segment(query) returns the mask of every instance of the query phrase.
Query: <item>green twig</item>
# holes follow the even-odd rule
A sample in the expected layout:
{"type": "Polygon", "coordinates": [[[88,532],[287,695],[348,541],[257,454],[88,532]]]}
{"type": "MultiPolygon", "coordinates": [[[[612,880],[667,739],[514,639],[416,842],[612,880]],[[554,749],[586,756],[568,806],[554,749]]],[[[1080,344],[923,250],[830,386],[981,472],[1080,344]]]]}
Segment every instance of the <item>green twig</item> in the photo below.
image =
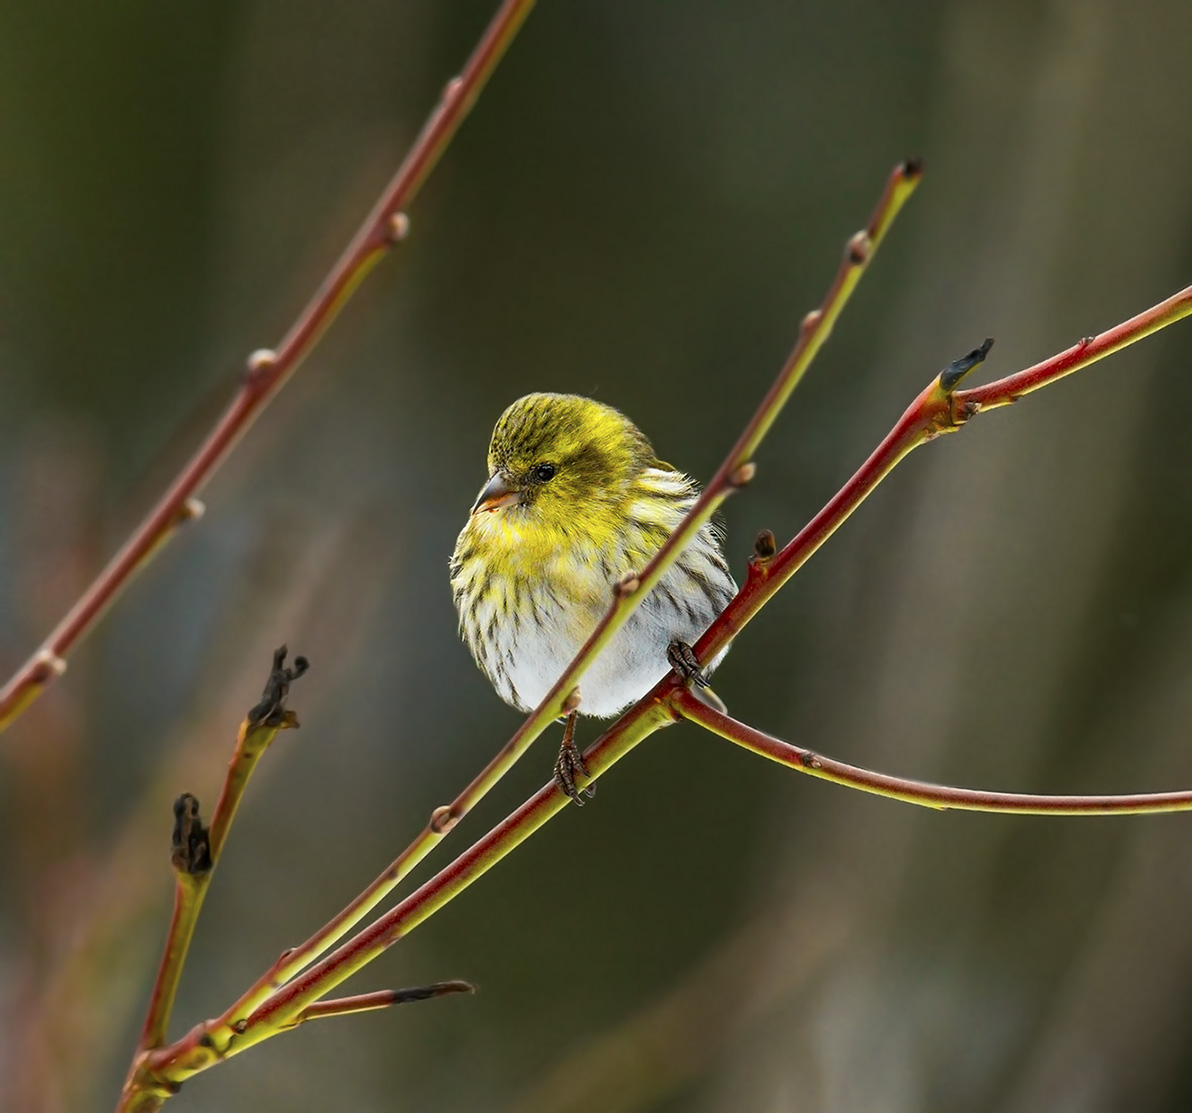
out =
{"type": "Polygon", "coordinates": [[[945,369],[920,394],[857,472],[808,524],[785,547],[765,560],[752,562],[746,584],[693,647],[701,660],[708,660],[726,646],[844,522],[889,473],[910,451],[942,434],[958,431],[971,418],[989,409],[1006,406],[1027,394],[1061,379],[1192,314],[1192,285],[1098,336],[1092,336],[1038,364],[984,386],[959,391],[954,388],[990,352],[991,339],[945,369]]]}
{"type": "Polygon", "coordinates": [[[806,316],[796,345],[754,415],[686,518],[644,569],[618,584],[610,609],[540,705],[482,771],[452,803],[436,809],[425,829],[358,898],[304,943],[283,955],[221,1018],[228,1033],[361,920],[424,859],[448,831],[485,796],[526,751],[535,739],[561,714],[575,705],[572,697],[585,670],[724,501],[754,476],[751,457],[826,339],[894,219],[918,183],[922,170],[917,162],[905,162],[893,169],[866,228],[849,239],[842,263],[819,308],[806,316]]]}
{"type": "MultiPolygon", "coordinates": [[[[1015,390],[1027,375],[1040,386],[1101,357],[1105,349],[1116,350],[1192,312],[1191,288],[1099,337],[1084,341],[1076,354],[1066,352],[980,392],[957,392],[956,385],[989,355],[991,340],[945,368],[909,409],[892,432],[840,494],[783,550],[775,554],[772,534],[765,530],[758,538],[745,585],[696,645],[703,660],[731,639],[742,614],[750,618],[848,516],[881,479],[916,445],[958,428],[983,405],[994,405],[1003,393],[1015,390]]],[[[548,786],[409,898],[300,977],[279,989],[246,1023],[245,1032],[256,1043],[258,1030],[294,1009],[296,1003],[314,1001],[448,901],[563,807],[561,794],[548,786]]],[[[714,713],[670,674],[628,712],[585,754],[594,779],[654,730],[696,705],[714,713]]],[[[1146,797],[1119,797],[1121,811],[1158,810],[1190,798],[1178,793],[1146,797]]],[[[1093,807],[1100,811],[1114,810],[1082,798],[1047,798],[1053,812],[1093,807]]]]}
{"type": "MultiPolygon", "coordinates": [[[[290,957],[263,978],[238,1005],[266,994],[250,1014],[236,1017],[235,1007],[217,1021],[199,1025],[178,1043],[149,1052],[142,1064],[146,1087],[173,1088],[189,1077],[299,1022],[326,994],[440,909],[566,806],[566,797],[551,783],[402,902],[307,970],[288,975],[290,957]]],[[[956,429],[977,413],[1053,381],[1192,312],[1191,287],[1166,302],[1035,367],[973,391],[957,391],[958,384],[989,352],[991,340],[945,369],[916,400],[861,469],[793,541],[779,552],[767,530],[758,536],[745,585],[695,646],[705,661],[734,636],[905,455],[921,443],[956,429]]],[[[1192,806],[1192,792],[1108,797],[1052,797],[972,792],[892,778],[837,763],[771,738],[711,709],[671,673],[608,729],[585,756],[594,780],[648,736],[679,717],[688,717],[755,751],[842,784],[925,805],[1074,814],[1170,809],[1192,806]]],[[[451,808],[438,809],[430,827],[359,899],[300,950],[304,963],[376,903],[446,832],[471,802],[480,797],[565,704],[584,666],[641,596],[649,590],[669,554],[676,554],[702,519],[690,518],[652,564],[622,586],[604,622],[545,702],[497,758],[451,808]]],[[[710,513],[728,494],[753,478],[751,455],[836,316],[823,310],[806,318],[800,340],[780,379],[692,513],[710,513]]],[[[868,234],[855,239],[825,305],[829,308],[843,304],[889,219],[874,220],[868,234]]],[[[904,183],[896,175],[883,200],[914,183],[903,168],[904,183]]]]}
{"type": "Polygon", "coordinates": [[[150,1052],[164,1044],[174,1002],[193,933],[214,872],[245,789],[259,761],[280,730],[298,727],[297,717],[283,705],[291,683],[308,669],[306,659],[297,656],[293,667],[285,666],[286,648],[277,649],[262,698],[242,722],[235,747],[209,827],[202,826],[197,798],[186,792],[176,800],[171,860],[175,876],[174,905],[161,962],[153,985],[145,1019],[120,1107],[129,1110],[153,1109],[167,1093],[157,1081],[148,1086],[141,1066],[150,1052]]]}

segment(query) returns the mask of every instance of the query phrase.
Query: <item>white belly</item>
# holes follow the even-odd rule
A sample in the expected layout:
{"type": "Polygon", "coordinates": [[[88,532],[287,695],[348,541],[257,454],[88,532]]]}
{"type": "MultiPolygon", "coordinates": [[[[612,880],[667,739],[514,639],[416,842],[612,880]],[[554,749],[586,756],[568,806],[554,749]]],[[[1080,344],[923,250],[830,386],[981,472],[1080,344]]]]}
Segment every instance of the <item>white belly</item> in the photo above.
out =
{"type": "MultiPolygon", "coordinates": [[[[608,718],[646,694],[670,669],[666,651],[675,640],[693,644],[735,593],[735,585],[727,572],[713,567],[705,578],[710,590],[695,588],[687,570],[677,564],[644,600],[584,674],[580,682],[582,714],[608,718]]],[[[527,712],[539,705],[612,602],[610,584],[603,595],[593,594],[600,605],[586,607],[534,592],[534,618],[515,622],[465,624],[465,634],[470,644],[483,644],[476,659],[506,701],[527,712]]],[[[727,650],[703,667],[710,674],[727,650]]]]}

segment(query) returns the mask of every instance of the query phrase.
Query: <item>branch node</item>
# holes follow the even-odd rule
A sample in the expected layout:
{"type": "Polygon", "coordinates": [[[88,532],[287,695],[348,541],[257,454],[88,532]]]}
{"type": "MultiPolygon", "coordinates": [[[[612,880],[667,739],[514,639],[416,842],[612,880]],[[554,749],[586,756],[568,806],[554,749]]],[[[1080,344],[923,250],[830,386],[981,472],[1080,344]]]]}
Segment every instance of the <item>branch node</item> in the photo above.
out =
{"type": "Polygon", "coordinates": [[[47,648],[42,648],[35,656],[35,667],[38,673],[37,680],[43,680],[63,675],[67,669],[67,660],[47,648]]]}
{"type": "Polygon", "coordinates": [[[398,211],[390,215],[386,223],[386,234],[388,241],[392,244],[397,244],[406,238],[410,229],[410,222],[406,213],[398,211]]]}
{"type": "Polygon", "coordinates": [[[580,686],[575,686],[564,700],[561,706],[562,712],[569,714],[577,709],[580,705],[582,700],[580,686]]]}
{"type": "Polygon", "coordinates": [[[750,563],[759,564],[768,563],[777,553],[777,545],[774,533],[768,529],[762,529],[755,538],[753,555],[750,563]]]}
{"type": "Polygon", "coordinates": [[[171,864],[177,872],[193,876],[200,876],[209,872],[213,866],[210,849],[209,830],[201,821],[199,800],[192,794],[183,792],[174,803],[174,822],[171,847],[171,864]]]}
{"type": "Polygon", "coordinates": [[[248,357],[246,363],[247,377],[251,381],[260,377],[277,363],[277,354],[274,350],[266,348],[254,350],[248,357]]]}
{"type": "Polygon", "coordinates": [[[614,588],[615,595],[623,598],[633,595],[640,588],[641,582],[639,576],[634,573],[630,573],[617,582],[614,588]]]}
{"type": "Polygon", "coordinates": [[[445,85],[443,97],[445,103],[449,103],[455,99],[458,95],[463,86],[463,78],[457,75],[449,80],[445,85]]]}
{"type": "Polygon", "coordinates": [[[248,711],[247,718],[250,727],[268,726],[281,729],[295,728],[299,725],[296,715],[284,707],[291,683],[309,669],[309,661],[303,656],[296,656],[292,667],[284,666],[288,649],[284,644],[275,651],[270,675],[263,690],[261,701],[248,711]]]}
{"type": "Polygon", "coordinates": [[[857,266],[861,266],[867,263],[872,253],[872,240],[868,232],[863,230],[858,232],[851,237],[847,245],[847,257],[850,263],[857,266]]]}
{"type": "Polygon", "coordinates": [[[800,328],[801,333],[805,334],[809,333],[819,326],[822,320],[823,316],[822,310],[817,308],[807,313],[804,317],[801,323],[800,328]]]}
{"type": "Polygon", "coordinates": [[[818,769],[822,768],[822,762],[815,754],[809,751],[800,751],[799,756],[800,763],[808,768],[814,769],[818,769]]]}
{"type": "Polygon", "coordinates": [[[754,462],[748,461],[737,467],[729,476],[727,481],[729,486],[734,489],[739,489],[749,484],[756,475],[757,467],[754,462]]]}
{"type": "Polygon", "coordinates": [[[430,828],[435,834],[444,835],[451,831],[458,822],[460,817],[454,813],[454,809],[450,804],[434,808],[429,823],[430,828]]]}
{"type": "Polygon", "coordinates": [[[178,518],[180,523],[199,520],[204,516],[206,509],[205,505],[202,501],[192,495],[186,499],[179,511],[178,518]]]}
{"type": "Polygon", "coordinates": [[[993,345],[993,338],[987,338],[979,347],[973,350],[965,356],[955,360],[940,373],[938,381],[940,389],[947,395],[951,394],[965,377],[976,367],[984,361],[993,345]]]}
{"type": "Polygon", "coordinates": [[[1096,338],[1095,335],[1087,335],[1081,338],[1081,345],[1086,347],[1094,342],[1096,338]]]}

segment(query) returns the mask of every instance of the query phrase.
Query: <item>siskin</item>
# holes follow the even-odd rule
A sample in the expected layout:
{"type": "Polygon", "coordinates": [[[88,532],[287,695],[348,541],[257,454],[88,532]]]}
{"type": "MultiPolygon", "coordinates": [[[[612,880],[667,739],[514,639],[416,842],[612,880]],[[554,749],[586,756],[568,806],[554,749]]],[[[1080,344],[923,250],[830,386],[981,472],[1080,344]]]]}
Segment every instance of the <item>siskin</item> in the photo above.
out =
{"type": "MultiPolygon", "coordinates": [[[[693,480],[656,458],[650,442],[627,417],[607,405],[576,395],[535,393],[515,401],[497,421],[488,451],[489,479],[476,500],[450,562],[451,582],[462,635],[479,666],[504,700],[523,712],[535,709],[612,604],[614,586],[625,576],[641,570],[678,524],[699,493],[693,480]]],[[[673,666],[705,684],[690,648],[737,590],[721,551],[719,530],[707,523],[583,675],[581,712],[608,718],[647,693],[673,666]]],[[[575,772],[588,773],[573,741],[575,714],[571,713],[555,773],[561,788],[576,801],[575,772]]],[[[723,657],[723,652],[703,668],[709,674],[723,657]]]]}

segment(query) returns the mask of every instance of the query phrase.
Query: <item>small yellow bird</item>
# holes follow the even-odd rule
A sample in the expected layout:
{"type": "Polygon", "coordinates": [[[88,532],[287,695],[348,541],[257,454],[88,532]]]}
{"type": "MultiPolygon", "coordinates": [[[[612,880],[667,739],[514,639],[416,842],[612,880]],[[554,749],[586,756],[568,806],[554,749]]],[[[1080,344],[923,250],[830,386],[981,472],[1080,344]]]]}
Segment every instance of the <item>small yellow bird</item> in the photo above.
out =
{"type": "MultiPolygon", "coordinates": [[[[538,705],[610,607],[617,582],[642,569],[674,529],[700,493],[694,481],[656,458],[651,444],[632,422],[610,406],[577,395],[534,393],[513,402],[496,423],[488,453],[489,478],[475,502],[450,560],[451,582],[462,635],[479,666],[505,701],[527,713],[538,705]]],[[[719,530],[708,522],[583,675],[579,712],[608,718],[647,693],[674,666],[701,684],[723,658],[723,652],[700,668],[689,648],[737,592],[722,554],[719,530]]],[[[574,774],[588,771],[573,740],[575,712],[569,716],[555,775],[561,789],[579,803],[574,774]]]]}

